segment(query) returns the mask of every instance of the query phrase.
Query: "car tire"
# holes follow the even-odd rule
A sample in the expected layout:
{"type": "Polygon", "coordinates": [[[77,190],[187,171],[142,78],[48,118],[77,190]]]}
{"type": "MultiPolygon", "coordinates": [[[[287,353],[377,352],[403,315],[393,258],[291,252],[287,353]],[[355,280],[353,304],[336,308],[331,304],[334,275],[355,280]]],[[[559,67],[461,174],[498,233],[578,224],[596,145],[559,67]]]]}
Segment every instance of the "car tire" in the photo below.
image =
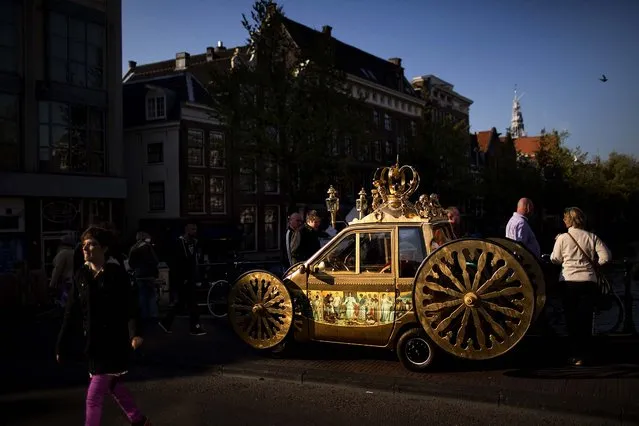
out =
{"type": "Polygon", "coordinates": [[[434,345],[429,339],[424,331],[419,328],[412,328],[405,331],[398,340],[396,346],[397,355],[400,362],[406,369],[416,372],[421,372],[427,370],[432,363],[435,357],[435,349],[434,345]]]}

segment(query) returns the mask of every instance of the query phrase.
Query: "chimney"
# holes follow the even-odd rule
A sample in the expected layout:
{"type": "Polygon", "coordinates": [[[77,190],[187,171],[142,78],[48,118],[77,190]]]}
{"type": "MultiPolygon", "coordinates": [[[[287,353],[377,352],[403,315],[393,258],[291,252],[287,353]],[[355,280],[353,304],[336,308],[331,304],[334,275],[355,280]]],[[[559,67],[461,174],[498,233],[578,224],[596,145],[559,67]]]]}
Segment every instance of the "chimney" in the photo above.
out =
{"type": "Polygon", "coordinates": [[[332,35],[332,27],[328,25],[324,25],[322,28],[322,33],[328,35],[330,38],[332,35]]]}
{"type": "Polygon", "coordinates": [[[131,60],[128,61],[129,69],[131,70],[135,70],[138,62],[131,60]]]}
{"type": "Polygon", "coordinates": [[[206,58],[207,62],[210,62],[216,57],[214,48],[209,46],[209,47],[206,48],[206,58]]]}
{"type": "Polygon", "coordinates": [[[222,41],[218,41],[217,46],[215,49],[215,52],[219,52],[226,51],[226,47],[224,46],[222,41]]]}
{"type": "Polygon", "coordinates": [[[190,60],[190,54],[187,52],[180,52],[176,54],[176,62],[175,66],[176,70],[183,70],[187,68],[188,68],[190,60]]]}
{"type": "Polygon", "coordinates": [[[388,61],[400,67],[402,66],[402,59],[400,58],[389,58],[388,61]]]}

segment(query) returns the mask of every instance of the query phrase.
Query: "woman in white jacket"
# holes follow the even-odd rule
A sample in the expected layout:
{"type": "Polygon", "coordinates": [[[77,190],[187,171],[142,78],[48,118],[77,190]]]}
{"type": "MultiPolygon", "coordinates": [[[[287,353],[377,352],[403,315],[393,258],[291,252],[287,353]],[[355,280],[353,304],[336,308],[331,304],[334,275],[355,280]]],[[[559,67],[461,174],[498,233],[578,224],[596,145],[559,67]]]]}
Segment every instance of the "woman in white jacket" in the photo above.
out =
{"type": "Polygon", "coordinates": [[[567,327],[573,353],[573,358],[569,361],[574,365],[583,365],[585,353],[589,348],[590,339],[592,335],[592,317],[597,289],[597,272],[593,264],[601,266],[610,261],[611,253],[602,240],[593,233],[584,230],[586,222],[586,217],[582,210],[576,207],[572,207],[565,210],[563,220],[568,232],[559,235],[556,239],[550,261],[562,267],[559,280],[564,286],[564,307],[567,327]]]}

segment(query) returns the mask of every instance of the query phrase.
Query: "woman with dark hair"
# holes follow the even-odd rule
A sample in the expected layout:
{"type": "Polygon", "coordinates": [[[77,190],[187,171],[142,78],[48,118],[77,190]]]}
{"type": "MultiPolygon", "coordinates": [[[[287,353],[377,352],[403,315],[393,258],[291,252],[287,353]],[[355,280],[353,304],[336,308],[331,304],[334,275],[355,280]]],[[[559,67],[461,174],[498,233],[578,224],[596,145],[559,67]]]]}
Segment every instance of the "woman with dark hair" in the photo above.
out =
{"type": "Polygon", "coordinates": [[[586,217],[582,210],[576,207],[572,207],[565,210],[563,220],[568,232],[557,236],[551,256],[552,263],[561,265],[562,269],[559,279],[563,286],[566,323],[571,342],[571,349],[574,353],[570,361],[573,365],[579,366],[584,364],[585,352],[589,350],[589,342],[592,335],[592,319],[597,289],[598,275],[598,267],[610,261],[611,254],[608,248],[598,236],[585,230],[586,217]]]}
{"type": "Polygon", "coordinates": [[[88,359],[90,382],[86,398],[86,415],[85,426],[100,426],[104,398],[107,393],[111,395],[123,411],[132,425],[149,426],[150,422],[138,409],[128,390],[121,381],[122,377],[127,371],[131,351],[136,349],[143,343],[137,328],[137,299],[125,270],[110,256],[109,248],[112,243],[112,235],[107,229],[92,227],[83,233],[81,240],[84,262],[75,275],[66,308],[63,323],[57,342],[56,357],[59,363],[64,359],[68,351],[70,333],[75,321],[81,322],[86,340],[85,353],[88,359]]]}

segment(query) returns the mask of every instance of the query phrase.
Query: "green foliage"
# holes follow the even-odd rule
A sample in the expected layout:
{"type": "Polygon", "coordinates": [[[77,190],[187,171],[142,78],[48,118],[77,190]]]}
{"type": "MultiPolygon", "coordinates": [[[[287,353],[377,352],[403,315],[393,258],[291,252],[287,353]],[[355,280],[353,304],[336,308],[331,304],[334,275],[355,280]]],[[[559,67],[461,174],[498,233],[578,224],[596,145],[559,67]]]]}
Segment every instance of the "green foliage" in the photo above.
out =
{"type": "Polygon", "coordinates": [[[433,105],[427,105],[418,129],[418,135],[408,149],[408,156],[411,164],[417,167],[421,177],[421,192],[436,192],[443,195],[442,202],[449,204],[458,204],[472,195],[476,192],[476,186],[475,177],[469,168],[470,155],[468,126],[466,122],[450,120],[437,121],[432,119],[433,113],[437,108],[433,105]]]}
{"type": "Polygon", "coordinates": [[[332,38],[322,35],[310,46],[300,51],[283,27],[284,13],[269,0],[259,0],[254,3],[250,17],[244,16],[242,23],[248,34],[249,54],[254,60],[237,61],[233,70],[221,69],[213,73],[210,90],[215,96],[214,108],[218,119],[227,124],[235,149],[244,155],[251,155],[261,159],[271,158],[280,165],[280,175],[293,203],[302,196],[316,192],[324,193],[329,182],[326,176],[331,176],[330,183],[340,183],[340,177],[347,176],[348,156],[332,156],[332,147],[349,137],[355,146],[363,136],[366,122],[362,117],[361,100],[354,98],[347,84],[346,75],[335,67],[332,38]]]}

